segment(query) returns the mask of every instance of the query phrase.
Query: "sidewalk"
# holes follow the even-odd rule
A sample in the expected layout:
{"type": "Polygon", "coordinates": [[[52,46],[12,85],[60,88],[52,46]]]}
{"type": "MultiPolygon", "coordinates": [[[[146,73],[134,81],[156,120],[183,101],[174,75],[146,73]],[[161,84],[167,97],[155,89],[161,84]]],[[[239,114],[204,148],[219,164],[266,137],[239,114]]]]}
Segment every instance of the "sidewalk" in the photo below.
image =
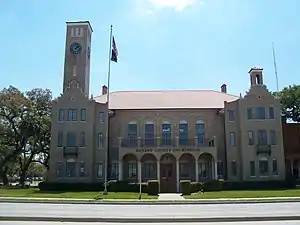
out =
{"type": "Polygon", "coordinates": [[[288,202],[300,202],[300,197],[277,197],[255,198],[230,198],[208,199],[190,199],[172,200],[144,199],[140,200],[136,199],[102,199],[98,200],[90,199],[85,199],[63,198],[35,198],[13,197],[0,197],[0,202],[23,203],[42,203],[65,204],[126,204],[159,204],[157,205],[165,204],[230,204],[253,203],[265,203],[288,202]]]}

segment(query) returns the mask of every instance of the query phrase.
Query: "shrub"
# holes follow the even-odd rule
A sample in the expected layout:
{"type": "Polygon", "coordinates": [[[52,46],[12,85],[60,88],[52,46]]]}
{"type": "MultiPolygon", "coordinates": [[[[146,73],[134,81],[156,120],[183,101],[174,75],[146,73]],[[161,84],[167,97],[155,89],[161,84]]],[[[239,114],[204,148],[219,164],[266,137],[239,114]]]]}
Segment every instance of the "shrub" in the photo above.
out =
{"type": "Polygon", "coordinates": [[[103,191],[104,185],[103,187],[103,183],[71,183],[53,182],[40,182],[38,186],[41,191],[103,191]]]}
{"type": "Polygon", "coordinates": [[[147,186],[147,190],[149,195],[158,195],[159,193],[159,181],[157,180],[150,180],[152,181],[148,181],[147,186]]]}
{"type": "Polygon", "coordinates": [[[190,193],[196,193],[202,190],[203,188],[203,183],[201,182],[191,182],[190,187],[190,193]]]}
{"type": "Polygon", "coordinates": [[[271,190],[278,189],[295,188],[296,186],[296,184],[293,178],[287,178],[287,180],[281,181],[259,181],[239,182],[229,182],[225,181],[223,184],[223,190],[271,190]]]}
{"type": "Polygon", "coordinates": [[[189,180],[181,180],[180,183],[180,192],[184,195],[189,195],[191,192],[191,181],[189,180]]]}
{"type": "MultiPolygon", "coordinates": [[[[111,192],[136,192],[138,193],[140,189],[140,187],[139,183],[129,183],[128,181],[124,181],[110,180],[108,183],[108,191],[111,192]]],[[[147,193],[147,183],[142,183],[142,191],[143,193],[147,193]]]]}
{"type": "Polygon", "coordinates": [[[223,183],[224,182],[215,180],[213,181],[205,182],[203,186],[203,188],[205,192],[214,191],[221,191],[223,188],[223,183]]]}

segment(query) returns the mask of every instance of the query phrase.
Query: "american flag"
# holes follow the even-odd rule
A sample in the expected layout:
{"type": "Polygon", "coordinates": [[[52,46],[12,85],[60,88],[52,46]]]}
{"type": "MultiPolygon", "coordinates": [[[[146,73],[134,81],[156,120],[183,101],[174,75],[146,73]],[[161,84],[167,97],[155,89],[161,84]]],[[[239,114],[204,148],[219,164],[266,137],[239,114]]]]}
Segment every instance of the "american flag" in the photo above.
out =
{"type": "Polygon", "coordinates": [[[118,59],[118,52],[115,40],[115,39],[113,36],[112,48],[111,61],[113,61],[117,63],[118,59]]]}

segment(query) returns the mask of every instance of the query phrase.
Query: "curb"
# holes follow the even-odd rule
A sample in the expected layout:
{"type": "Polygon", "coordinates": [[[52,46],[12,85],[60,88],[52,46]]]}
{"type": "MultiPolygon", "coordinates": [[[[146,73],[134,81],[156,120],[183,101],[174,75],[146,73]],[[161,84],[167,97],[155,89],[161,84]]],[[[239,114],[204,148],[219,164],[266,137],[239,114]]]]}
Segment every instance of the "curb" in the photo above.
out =
{"type": "Polygon", "coordinates": [[[246,199],[248,200],[241,200],[243,199],[237,200],[196,200],[192,201],[188,200],[168,201],[161,201],[155,200],[149,201],[145,200],[139,201],[126,201],[118,200],[120,201],[106,200],[66,200],[62,200],[54,199],[56,200],[46,199],[0,199],[0,202],[7,203],[32,203],[55,204],[92,204],[115,205],[184,205],[188,204],[190,205],[213,204],[247,204],[270,203],[283,203],[296,202],[300,202],[300,198],[298,199],[264,199],[258,200],[256,199],[252,200],[246,199]]]}
{"type": "Polygon", "coordinates": [[[205,222],[212,222],[216,223],[221,222],[244,222],[249,221],[247,222],[270,221],[293,221],[300,220],[300,216],[281,216],[275,217],[271,216],[267,217],[230,217],[204,218],[74,218],[68,217],[70,218],[56,217],[18,217],[0,216],[0,221],[28,221],[35,222],[40,221],[47,222],[79,222],[83,223],[83,222],[87,223],[91,222],[114,223],[172,223],[183,223],[198,222],[196,223],[205,222]]]}

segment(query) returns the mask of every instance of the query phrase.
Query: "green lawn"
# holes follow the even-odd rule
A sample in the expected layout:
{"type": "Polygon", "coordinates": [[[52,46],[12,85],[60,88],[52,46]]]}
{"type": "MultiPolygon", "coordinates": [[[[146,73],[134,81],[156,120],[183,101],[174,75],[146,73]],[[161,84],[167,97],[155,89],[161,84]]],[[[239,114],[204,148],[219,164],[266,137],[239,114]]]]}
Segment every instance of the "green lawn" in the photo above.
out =
{"type": "Polygon", "coordinates": [[[300,189],[291,189],[287,190],[268,190],[238,191],[229,191],[209,192],[205,192],[204,194],[200,194],[196,193],[186,196],[183,196],[187,199],[207,199],[228,198],[253,198],[274,197],[300,197],[300,189]]]}
{"type": "MultiPolygon", "coordinates": [[[[40,198],[63,198],[84,199],[92,199],[96,197],[97,196],[99,196],[99,199],[138,199],[139,195],[139,193],[127,193],[123,192],[115,193],[111,192],[106,195],[98,195],[101,193],[97,192],[66,192],[62,191],[44,192],[41,191],[37,188],[22,189],[14,188],[6,188],[2,187],[1,189],[0,187],[0,197],[7,197],[40,198]]],[[[155,199],[158,197],[154,196],[150,196],[147,194],[142,194],[142,199],[155,199]]]]}

